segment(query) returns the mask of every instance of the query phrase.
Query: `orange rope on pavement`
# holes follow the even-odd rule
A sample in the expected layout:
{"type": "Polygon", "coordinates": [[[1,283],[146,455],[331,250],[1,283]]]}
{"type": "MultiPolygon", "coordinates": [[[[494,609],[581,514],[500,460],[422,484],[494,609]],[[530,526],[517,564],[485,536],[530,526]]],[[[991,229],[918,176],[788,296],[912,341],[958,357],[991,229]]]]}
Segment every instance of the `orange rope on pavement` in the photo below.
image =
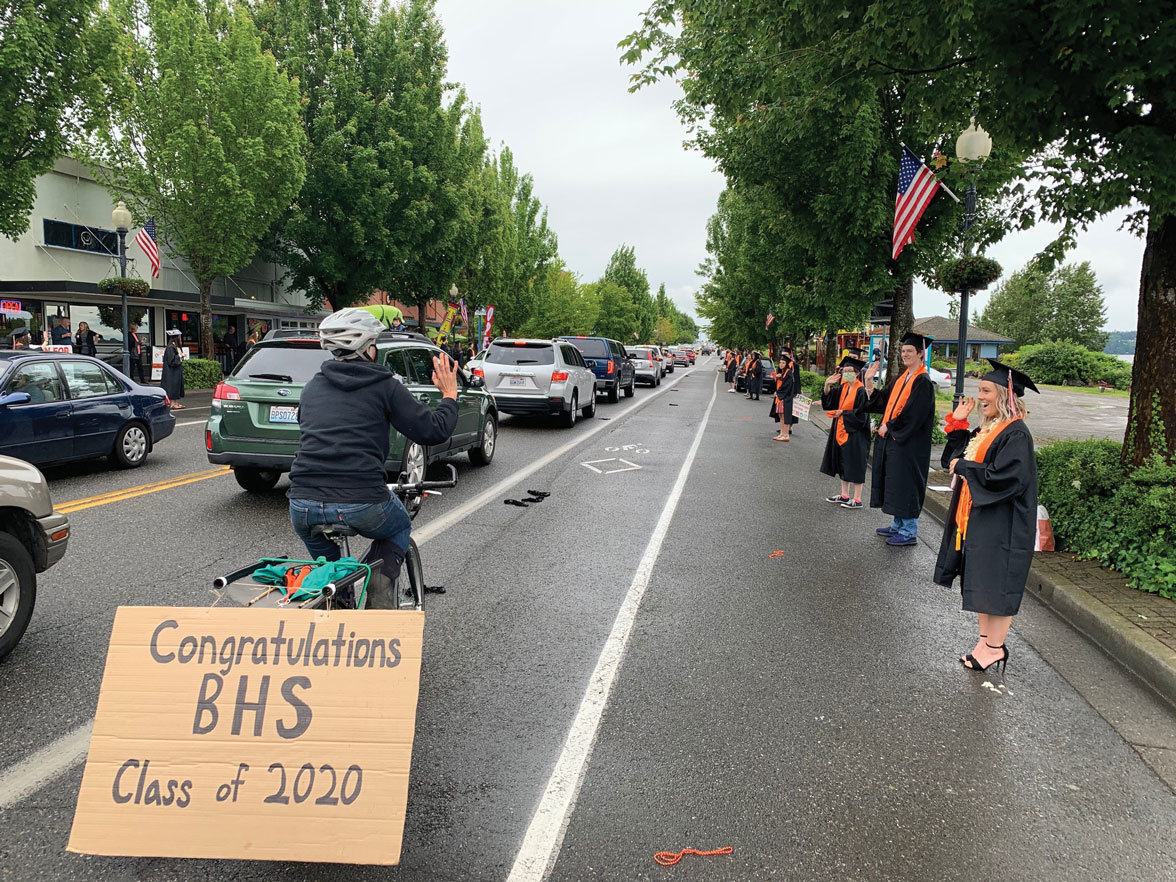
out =
{"type": "Polygon", "coordinates": [[[654,855],[654,859],[659,865],[668,867],[677,864],[686,854],[701,856],[729,855],[733,853],[733,847],[728,846],[711,851],[702,851],[691,848],[687,848],[678,853],[670,852],[659,852],[654,855]]]}
{"type": "Polygon", "coordinates": [[[776,550],[769,555],[770,559],[774,559],[782,557],[786,554],[783,550],[776,550]]]}

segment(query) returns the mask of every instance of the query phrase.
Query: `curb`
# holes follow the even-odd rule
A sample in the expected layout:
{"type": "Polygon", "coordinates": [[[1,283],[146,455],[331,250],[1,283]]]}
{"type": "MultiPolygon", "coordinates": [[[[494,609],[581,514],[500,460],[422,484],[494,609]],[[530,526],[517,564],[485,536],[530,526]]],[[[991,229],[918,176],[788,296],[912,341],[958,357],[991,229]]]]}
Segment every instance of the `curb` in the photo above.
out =
{"type": "MultiPolygon", "coordinates": [[[[1060,575],[1043,573],[1034,563],[1027,579],[1026,590],[1068,624],[1125,667],[1171,705],[1176,706],[1176,652],[1147,633],[1076,584],[1060,575]]],[[[923,512],[944,525],[950,500],[942,492],[928,490],[923,512]]],[[[828,426],[809,420],[827,434],[828,426]]],[[[932,475],[944,476],[945,472],[932,470],[932,475]]]]}

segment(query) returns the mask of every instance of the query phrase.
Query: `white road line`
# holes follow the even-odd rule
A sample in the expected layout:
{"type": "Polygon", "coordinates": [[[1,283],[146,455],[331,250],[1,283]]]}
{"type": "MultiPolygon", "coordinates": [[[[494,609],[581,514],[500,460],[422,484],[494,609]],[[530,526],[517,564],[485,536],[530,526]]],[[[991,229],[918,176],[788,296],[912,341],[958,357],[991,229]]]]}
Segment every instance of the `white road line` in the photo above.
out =
{"type": "MultiPolygon", "coordinates": [[[[50,783],[86,757],[92,724],[91,720],[19,762],[0,772],[0,812],[50,783]]],[[[602,421],[599,425],[556,449],[530,465],[519,470],[472,499],[413,533],[418,546],[437,536],[498,495],[600,432],[612,427],[609,422],[602,421]]],[[[668,391],[679,381],[690,375],[686,373],[616,414],[610,422],[616,422],[668,391]]],[[[205,423],[204,419],[177,423],[177,426],[205,423]]]]}
{"type": "Polygon", "coordinates": [[[93,720],[81,725],[0,773],[0,812],[50,783],[85,757],[89,743],[93,720]]]}
{"type": "Polygon", "coordinates": [[[541,800],[533,816],[521,848],[508,878],[508,882],[541,882],[553,866],[559,853],[567,826],[584,777],[605,708],[627,646],[637,612],[685,486],[717,396],[718,378],[716,374],[711,398],[693,441],[634,576],[594,670],[588,687],[541,800]]]}
{"type": "Polygon", "coordinates": [[[601,432],[614,427],[617,422],[671,389],[682,379],[689,376],[689,372],[665,384],[665,388],[655,391],[611,417],[609,422],[601,422],[593,428],[546,454],[530,464],[518,470],[471,499],[421,527],[413,529],[413,537],[419,547],[461,521],[490,501],[508,491],[513,486],[561,457],[601,432]]]}
{"type": "Polygon", "coordinates": [[[199,424],[202,425],[207,424],[208,418],[202,418],[204,419],[190,420],[175,423],[175,428],[199,424]]]}

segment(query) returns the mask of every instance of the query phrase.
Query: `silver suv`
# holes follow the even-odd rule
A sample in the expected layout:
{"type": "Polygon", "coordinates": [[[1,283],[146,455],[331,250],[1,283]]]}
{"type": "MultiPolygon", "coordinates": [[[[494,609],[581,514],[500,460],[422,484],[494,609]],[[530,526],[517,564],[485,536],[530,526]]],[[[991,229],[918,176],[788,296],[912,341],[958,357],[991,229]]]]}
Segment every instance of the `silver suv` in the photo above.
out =
{"type": "Polygon", "coordinates": [[[22,460],[0,455],[0,660],[8,655],[17,644],[27,627],[35,604],[36,574],[47,569],[62,558],[67,548],[69,532],[68,517],[54,512],[47,483],[39,469],[22,460]]]}
{"type": "Polygon", "coordinates": [[[472,371],[474,375],[484,377],[486,391],[491,393],[499,410],[511,414],[553,414],[561,417],[561,424],[569,428],[574,425],[580,412],[586,418],[594,417],[596,408],[595,376],[576,347],[570,343],[560,340],[501,338],[493,341],[472,371]]]}
{"type": "Polygon", "coordinates": [[[635,368],[635,376],[637,381],[644,382],[652,386],[660,386],[662,376],[662,365],[659,350],[651,346],[641,346],[639,347],[627,347],[626,350],[635,368]]]}

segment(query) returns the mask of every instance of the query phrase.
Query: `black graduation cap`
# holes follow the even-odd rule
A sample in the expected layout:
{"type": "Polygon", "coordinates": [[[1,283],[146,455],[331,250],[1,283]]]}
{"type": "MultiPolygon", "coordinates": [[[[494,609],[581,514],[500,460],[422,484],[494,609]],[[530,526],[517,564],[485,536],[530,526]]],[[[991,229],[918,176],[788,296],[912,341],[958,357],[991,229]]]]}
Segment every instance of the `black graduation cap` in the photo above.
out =
{"type": "Polygon", "coordinates": [[[866,367],[866,362],[861,359],[848,355],[843,357],[839,365],[840,368],[851,367],[855,369],[855,371],[860,371],[866,367]]]}
{"type": "Polygon", "coordinates": [[[13,339],[21,338],[29,335],[29,331],[27,327],[18,327],[13,331],[11,335],[13,339]]]}
{"type": "Polygon", "coordinates": [[[933,338],[922,335],[912,331],[904,335],[901,339],[901,345],[911,345],[921,352],[924,352],[932,342],[933,338]]]}
{"type": "Polygon", "coordinates": [[[1007,388],[1011,374],[1013,392],[1018,397],[1023,396],[1026,389],[1039,393],[1039,391],[1029,376],[1019,370],[1003,364],[996,359],[987,358],[992,366],[992,370],[981,378],[982,379],[1007,388]]]}
{"type": "Polygon", "coordinates": [[[865,350],[860,347],[856,346],[847,346],[848,354],[856,358],[860,358],[865,355],[865,350]]]}

